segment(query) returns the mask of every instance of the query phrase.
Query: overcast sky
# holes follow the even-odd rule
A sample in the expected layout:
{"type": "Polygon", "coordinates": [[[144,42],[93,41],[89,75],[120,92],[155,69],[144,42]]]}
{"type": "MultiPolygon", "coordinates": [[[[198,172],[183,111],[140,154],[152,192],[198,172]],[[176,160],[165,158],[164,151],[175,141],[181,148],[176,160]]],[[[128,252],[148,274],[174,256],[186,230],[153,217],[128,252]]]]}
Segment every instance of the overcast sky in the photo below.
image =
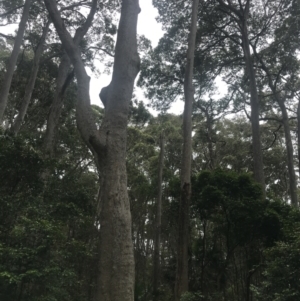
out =
{"type": "MultiPolygon", "coordinates": [[[[155,18],[158,14],[156,9],[152,5],[152,0],[140,0],[141,12],[138,17],[138,26],[137,30],[139,35],[143,35],[147,38],[151,40],[153,46],[156,46],[159,40],[163,34],[160,24],[156,22],[155,18]]],[[[101,105],[99,98],[99,93],[101,89],[109,84],[111,79],[111,75],[103,74],[99,77],[96,77],[89,69],[88,72],[91,78],[90,91],[91,103],[101,105]]],[[[138,96],[140,100],[144,99],[146,101],[143,96],[143,93],[137,88],[135,92],[138,96]]],[[[100,64],[96,62],[96,65],[100,64]]]]}
{"type": "MultiPolygon", "coordinates": [[[[156,9],[152,5],[152,0],[140,0],[141,13],[139,14],[138,21],[138,34],[143,35],[147,38],[151,40],[153,46],[155,47],[163,34],[160,24],[156,22],[155,18],[158,14],[156,9]]],[[[103,74],[99,76],[95,74],[94,75],[88,67],[87,70],[91,78],[90,91],[91,102],[98,105],[102,105],[98,95],[101,89],[109,84],[111,79],[111,75],[103,74]]],[[[170,112],[177,114],[181,114],[183,110],[183,103],[184,102],[180,101],[175,104],[171,108],[170,112]]],[[[13,33],[17,28],[17,24],[14,26],[8,26],[0,27],[0,32],[5,33],[13,33]]],[[[152,100],[146,100],[143,95],[143,93],[140,88],[136,88],[135,93],[139,99],[137,100],[142,100],[148,103],[148,102],[152,100]]],[[[220,96],[225,94],[226,90],[223,86],[224,84],[219,77],[216,82],[218,87],[221,88],[222,92],[220,96]]],[[[95,63],[96,67],[97,65],[101,70],[101,62],[97,61],[95,63]]],[[[150,111],[156,115],[158,113],[151,110],[150,111]]]]}
{"type": "Polygon", "coordinates": [[[152,0],[140,0],[141,13],[139,14],[138,25],[138,34],[140,35],[144,35],[149,39],[152,41],[153,46],[156,46],[163,33],[160,24],[157,23],[155,19],[158,14],[156,9],[152,6],[152,0]]]}

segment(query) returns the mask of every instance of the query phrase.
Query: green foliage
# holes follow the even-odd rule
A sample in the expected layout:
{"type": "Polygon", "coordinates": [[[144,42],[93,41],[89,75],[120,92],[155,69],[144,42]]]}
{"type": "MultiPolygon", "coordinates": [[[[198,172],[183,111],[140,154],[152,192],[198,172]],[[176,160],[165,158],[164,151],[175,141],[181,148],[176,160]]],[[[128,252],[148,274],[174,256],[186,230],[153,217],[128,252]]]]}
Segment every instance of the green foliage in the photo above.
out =
{"type": "MultiPolygon", "coordinates": [[[[250,290],[250,285],[260,280],[264,271],[263,267],[266,262],[262,252],[276,248],[277,243],[286,237],[287,227],[289,232],[293,228],[291,220],[296,221],[298,217],[292,214],[293,208],[278,201],[269,201],[263,200],[260,186],[256,184],[249,174],[238,174],[234,172],[217,169],[211,172],[205,171],[199,174],[193,183],[193,206],[192,215],[194,219],[195,229],[193,233],[194,240],[193,249],[195,256],[195,263],[203,267],[199,270],[195,270],[195,274],[191,280],[193,290],[201,292],[207,300],[223,300],[223,295],[231,296],[236,294],[237,285],[242,286],[241,294],[248,294],[250,290]],[[222,295],[217,297],[217,292],[222,295]],[[213,280],[217,276],[217,281],[213,280]]],[[[268,253],[273,251],[266,251],[268,253]]]]}
{"type": "Polygon", "coordinates": [[[265,268],[263,274],[263,280],[260,286],[254,285],[252,288],[258,300],[295,301],[299,299],[300,295],[300,287],[299,283],[300,271],[300,241],[299,237],[300,231],[300,215],[299,211],[292,208],[283,208],[281,219],[283,223],[284,237],[272,247],[265,250],[265,268]]]}
{"type": "Polygon", "coordinates": [[[204,300],[204,297],[200,294],[202,293],[197,292],[193,293],[191,292],[187,292],[185,293],[181,296],[180,301],[197,301],[204,300]]]}
{"type": "Polygon", "coordinates": [[[42,159],[41,154],[33,148],[28,141],[21,137],[13,138],[1,135],[0,148],[0,205],[2,209],[0,215],[0,299],[5,301],[21,299],[25,301],[76,300],[87,300],[93,284],[83,275],[93,274],[95,247],[93,224],[95,208],[94,198],[96,194],[96,176],[86,170],[73,170],[72,175],[65,169],[66,165],[55,161],[48,162],[42,159]],[[47,186],[43,181],[46,166],[50,173],[47,186]]]}

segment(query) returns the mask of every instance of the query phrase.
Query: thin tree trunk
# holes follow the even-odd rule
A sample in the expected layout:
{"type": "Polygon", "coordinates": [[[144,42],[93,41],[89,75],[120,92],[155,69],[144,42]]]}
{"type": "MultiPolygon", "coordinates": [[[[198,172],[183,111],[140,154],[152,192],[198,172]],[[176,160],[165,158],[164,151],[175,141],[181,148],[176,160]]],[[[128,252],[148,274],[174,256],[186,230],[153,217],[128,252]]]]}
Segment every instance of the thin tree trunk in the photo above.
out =
{"type": "Polygon", "coordinates": [[[206,221],[204,221],[203,224],[203,235],[202,239],[203,243],[202,250],[201,270],[201,274],[200,285],[201,291],[204,292],[204,277],[206,256],[206,239],[207,233],[206,221]]]}
{"type": "Polygon", "coordinates": [[[58,126],[59,118],[60,117],[63,103],[64,94],[73,77],[74,73],[69,73],[70,68],[71,64],[70,60],[67,54],[64,54],[61,60],[58,70],[58,76],[56,80],[56,89],[53,101],[48,115],[46,133],[44,139],[44,148],[47,154],[52,157],[54,149],[56,132],[58,126]]]}
{"type": "Polygon", "coordinates": [[[292,205],[297,207],[298,206],[297,185],[296,176],[294,166],[294,162],[293,147],[291,135],[289,122],[288,115],[283,99],[279,96],[276,96],[277,101],[281,109],[283,121],[284,130],[285,134],[285,138],[287,154],[288,167],[290,192],[291,202],[292,205]]]}
{"type": "Polygon", "coordinates": [[[117,39],[112,80],[109,86],[103,89],[101,94],[102,100],[105,105],[105,115],[99,132],[92,117],[89,94],[89,78],[85,70],[78,47],[74,42],[64,25],[54,0],[44,0],[63,45],[74,67],[78,88],[78,99],[76,111],[77,126],[84,141],[93,153],[101,171],[101,201],[100,230],[99,271],[96,297],[96,301],[134,301],[134,259],[131,226],[131,216],[127,188],[126,157],[126,145],[129,105],[132,95],[134,82],[139,70],[139,57],[137,51],[137,42],[136,35],[137,17],[140,11],[138,0],[123,0],[117,39]]]}
{"type": "Polygon", "coordinates": [[[0,125],[2,124],[5,110],[7,105],[7,101],[9,93],[14,72],[17,60],[22,42],[26,26],[27,21],[29,16],[29,11],[31,3],[31,0],[26,0],[25,2],[23,11],[17,34],[14,45],[8,64],[6,74],[5,72],[4,78],[0,92],[0,125]]]}
{"type": "Polygon", "coordinates": [[[298,171],[300,175],[300,99],[298,100],[297,117],[297,129],[298,137],[297,135],[298,139],[298,171]]]}
{"type": "Polygon", "coordinates": [[[212,135],[213,131],[212,126],[212,118],[211,118],[208,113],[206,117],[207,118],[207,122],[208,138],[208,146],[210,161],[209,163],[210,169],[214,170],[215,166],[214,153],[213,148],[212,135]]]}
{"type": "Polygon", "coordinates": [[[161,226],[162,204],[162,182],[163,178],[164,156],[164,138],[163,133],[160,136],[160,150],[159,161],[158,184],[158,193],[156,209],[155,228],[155,240],[154,245],[153,280],[153,290],[154,300],[158,300],[160,280],[160,254],[161,232],[161,226]]]}
{"type": "MultiPolygon", "coordinates": [[[[269,86],[281,110],[284,129],[285,135],[285,139],[287,154],[288,167],[289,177],[289,184],[290,190],[291,202],[293,206],[298,206],[297,186],[296,173],[295,175],[294,162],[293,147],[290,128],[289,122],[288,115],[284,101],[278,93],[277,89],[272,80],[272,74],[260,55],[257,52],[255,48],[253,48],[255,56],[256,56],[261,64],[262,68],[265,72],[267,76],[268,80],[269,86]]],[[[298,110],[299,112],[299,107],[298,110]]]]}
{"type": "Polygon", "coordinates": [[[192,19],[188,43],[187,60],[184,83],[184,87],[185,103],[183,115],[183,149],[181,167],[181,195],[179,209],[178,231],[177,264],[175,284],[175,301],[179,301],[183,292],[188,291],[188,253],[189,231],[189,211],[191,191],[191,170],[192,148],[192,112],[194,97],[193,77],[194,59],[195,46],[196,38],[199,0],[193,0],[192,11],[192,19]]]}
{"type": "Polygon", "coordinates": [[[44,45],[51,22],[49,20],[44,28],[42,35],[36,49],[31,72],[30,77],[26,86],[24,96],[19,113],[14,122],[10,130],[14,135],[17,135],[21,127],[22,123],[24,120],[31,98],[32,94],[35,84],[38,72],[40,65],[40,59],[43,52],[44,45]]]}
{"type": "Polygon", "coordinates": [[[257,90],[255,73],[251,57],[249,42],[248,38],[247,19],[245,16],[242,25],[242,35],[244,56],[246,65],[246,69],[249,77],[250,87],[251,118],[252,138],[253,155],[254,173],[254,177],[257,182],[261,184],[263,192],[265,196],[265,180],[263,166],[263,159],[261,139],[260,133],[259,116],[259,100],[257,90]]]}

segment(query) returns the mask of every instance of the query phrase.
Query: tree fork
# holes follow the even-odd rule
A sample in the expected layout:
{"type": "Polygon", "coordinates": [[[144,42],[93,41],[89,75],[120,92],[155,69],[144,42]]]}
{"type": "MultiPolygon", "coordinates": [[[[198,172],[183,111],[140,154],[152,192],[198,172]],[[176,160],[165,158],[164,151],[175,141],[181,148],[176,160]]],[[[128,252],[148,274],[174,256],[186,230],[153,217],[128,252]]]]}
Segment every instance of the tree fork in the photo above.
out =
{"type": "MultiPolygon", "coordinates": [[[[46,133],[44,139],[44,147],[45,151],[48,156],[52,157],[53,155],[55,144],[55,138],[63,104],[65,92],[66,91],[74,76],[74,71],[69,73],[71,63],[67,53],[64,53],[61,60],[58,71],[58,76],[56,80],[56,89],[53,101],[51,105],[47,120],[47,124],[46,133]]],[[[97,1],[93,0],[91,8],[86,20],[83,25],[76,30],[73,40],[75,45],[79,45],[85,35],[88,31],[92,24],[93,19],[97,9],[97,1]]]]}
{"type": "Polygon", "coordinates": [[[126,157],[126,143],[129,106],[133,91],[134,81],[139,71],[140,60],[137,51],[137,20],[140,9],[138,0],[123,0],[117,38],[112,79],[106,94],[106,105],[104,119],[99,131],[97,130],[90,107],[89,88],[89,79],[82,61],[78,47],[74,42],[70,34],[66,29],[60,16],[55,0],[44,0],[48,11],[55,26],[64,48],[74,67],[78,88],[78,100],[76,110],[77,126],[84,141],[93,153],[100,170],[101,178],[100,202],[101,206],[99,239],[100,243],[99,254],[97,289],[95,300],[100,301],[134,301],[134,258],[131,227],[131,216],[127,188],[126,157]]]}

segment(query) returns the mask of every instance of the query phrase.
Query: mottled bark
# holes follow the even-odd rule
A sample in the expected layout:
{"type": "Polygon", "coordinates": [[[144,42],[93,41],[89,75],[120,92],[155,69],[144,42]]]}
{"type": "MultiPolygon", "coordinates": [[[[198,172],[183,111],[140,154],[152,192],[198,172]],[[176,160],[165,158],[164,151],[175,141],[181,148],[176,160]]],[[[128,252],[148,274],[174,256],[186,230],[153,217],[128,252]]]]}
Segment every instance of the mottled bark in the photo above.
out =
{"type": "Polygon", "coordinates": [[[18,134],[19,131],[23,122],[31,99],[32,93],[34,89],[37,76],[40,65],[40,61],[43,51],[44,45],[51,22],[49,20],[44,28],[42,35],[38,44],[36,48],[34,57],[33,62],[33,64],[28,82],[26,86],[24,95],[19,112],[10,130],[11,133],[15,135],[18,134]]]}
{"type": "Polygon", "coordinates": [[[193,77],[195,45],[197,29],[197,21],[199,0],[193,0],[192,11],[192,19],[188,43],[187,60],[184,83],[184,89],[185,103],[183,115],[183,148],[181,166],[181,195],[179,207],[178,232],[177,263],[175,285],[175,301],[179,301],[183,292],[188,291],[188,253],[189,231],[189,211],[191,192],[191,170],[192,148],[192,112],[194,97],[193,77]]]}
{"type": "Polygon", "coordinates": [[[140,10],[138,0],[123,0],[115,53],[115,57],[112,80],[109,86],[105,88],[105,99],[101,100],[106,104],[103,122],[99,132],[97,129],[91,113],[89,94],[89,79],[80,56],[80,51],[65,28],[54,0],[45,0],[46,5],[64,47],[74,67],[78,88],[78,99],[76,111],[77,126],[85,143],[92,151],[98,163],[101,174],[101,188],[100,192],[101,204],[100,223],[99,276],[97,282],[97,291],[95,299],[99,301],[134,301],[134,261],[131,231],[131,215],[127,190],[126,151],[127,125],[130,100],[132,96],[134,81],[139,70],[139,57],[137,51],[137,42],[136,35],[137,17],[140,10]]]}
{"type": "Polygon", "coordinates": [[[159,300],[160,273],[160,255],[161,233],[161,227],[162,205],[162,182],[163,178],[164,156],[164,137],[162,133],[160,136],[160,146],[159,163],[158,170],[159,168],[158,177],[158,194],[156,207],[155,226],[155,236],[154,247],[153,270],[153,292],[154,300],[159,300]]]}
{"type": "Polygon", "coordinates": [[[102,99],[106,103],[104,121],[101,131],[106,134],[106,155],[103,161],[102,157],[103,175],[103,186],[101,198],[102,207],[100,220],[101,224],[100,239],[100,249],[99,272],[97,301],[133,301],[134,297],[134,262],[132,241],[131,234],[131,218],[127,188],[126,157],[126,142],[127,134],[126,132],[130,100],[132,96],[134,81],[139,69],[139,57],[137,51],[136,29],[137,23],[137,17],[140,10],[138,0],[123,0],[122,4],[121,15],[118,31],[112,80],[109,86],[105,88],[106,92],[106,100],[102,99]]]}
{"type": "Polygon", "coordinates": [[[29,16],[29,11],[31,3],[31,0],[26,0],[25,2],[23,11],[17,34],[14,45],[13,50],[10,57],[5,75],[4,74],[4,78],[0,92],[0,125],[2,124],[5,110],[6,109],[7,101],[15,68],[18,56],[22,42],[26,26],[27,21],[29,16]]]}

